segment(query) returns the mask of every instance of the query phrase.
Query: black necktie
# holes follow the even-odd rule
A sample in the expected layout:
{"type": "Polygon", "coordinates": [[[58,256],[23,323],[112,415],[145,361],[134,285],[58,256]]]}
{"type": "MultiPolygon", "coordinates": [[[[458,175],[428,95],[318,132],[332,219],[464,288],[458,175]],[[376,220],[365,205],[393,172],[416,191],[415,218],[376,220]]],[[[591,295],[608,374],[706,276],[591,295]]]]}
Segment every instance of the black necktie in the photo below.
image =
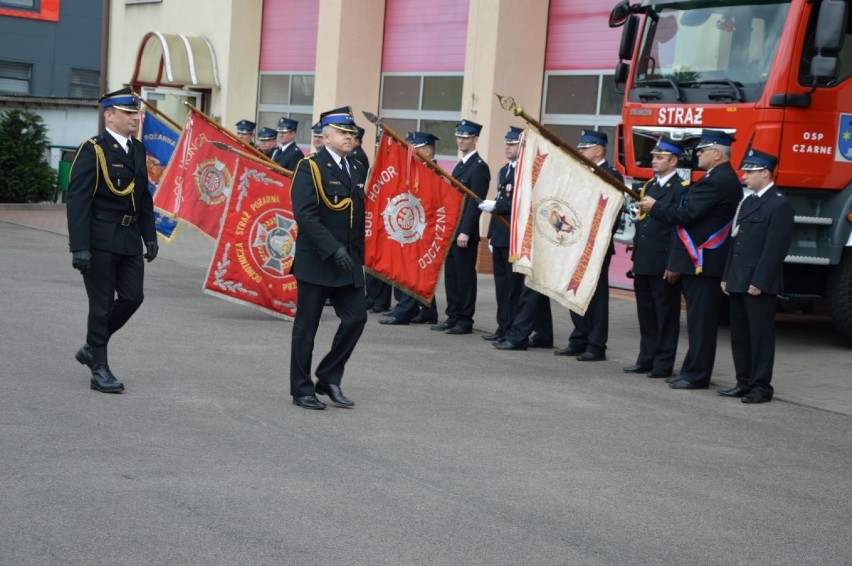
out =
{"type": "Polygon", "coordinates": [[[347,174],[347,176],[351,178],[351,174],[349,170],[348,163],[345,158],[346,157],[342,158],[341,157],[340,166],[343,172],[347,174]]]}
{"type": "Polygon", "coordinates": [[[128,155],[132,155],[133,153],[133,147],[132,140],[130,139],[128,139],[126,144],[127,152],[128,155]]]}

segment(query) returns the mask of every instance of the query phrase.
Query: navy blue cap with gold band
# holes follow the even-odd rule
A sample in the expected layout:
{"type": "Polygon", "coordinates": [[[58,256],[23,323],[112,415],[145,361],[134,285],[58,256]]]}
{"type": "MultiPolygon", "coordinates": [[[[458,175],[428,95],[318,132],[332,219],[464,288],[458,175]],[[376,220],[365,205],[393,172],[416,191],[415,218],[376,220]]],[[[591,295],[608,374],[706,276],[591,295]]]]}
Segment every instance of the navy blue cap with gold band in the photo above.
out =
{"type": "Polygon", "coordinates": [[[321,123],[319,121],[312,125],[312,135],[317,137],[322,136],[322,131],[323,127],[321,123]]]}
{"type": "Polygon", "coordinates": [[[245,119],[236,122],[236,129],[237,133],[242,134],[250,134],[255,131],[256,123],[245,119]]]}
{"type": "Polygon", "coordinates": [[[405,141],[417,148],[429,145],[434,147],[440,138],[430,133],[417,131],[418,132],[408,132],[405,141]]]}
{"type": "Polygon", "coordinates": [[[283,117],[279,119],[277,126],[277,131],[280,132],[296,131],[298,127],[298,121],[288,118],[283,117]]]}
{"type": "Polygon", "coordinates": [[[461,137],[463,138],[479,136],[483,127],[483,125],[464,119],[456,124],[455,137],[461,137]]]}
{"type": "Polygon", "coordinates": [[[257,136],[257,141],[268,141],[276,139],[276,131],[271,128],[267,127],[262,127],[257,136]]]}
{"type": "Polygon", "coordinates": [[[351,107],[347,106],[324,112],[320,116],[320,123],[322,127],[329,126],[342,131],[350,133],[357,133],[355,122],[351,107]]]}
{"type": "Polygon", "coordinates": [[[103,109],[112,108],[128,112],[135,112],[139,110],[138,102],[133,95],[133,91],[130,87],[126,87],[104,95],[99,100],[103,109]]]}
{"type": "Polygon", "coordinates": [[[582,130],[577,147],[579,149],[583,149],[597,145],[606,147],[608,143],[608,135],[604,132],[592,130],[582,130]]]}
{"type": "Polygon", "coordinates": [[[718,145],[730,147],[733,141],[735,141],[733,136],[722,130],[707,129],[703,129],[699,143],[695,146],[695,150],[714,145],[718,145]]]}
{"type": "Polygon", "coordinates": [[[508,131],[505,136],[504,141],[505,144],[516,144],[520,143],[520,136],[524,129],[518,127],[510,126],[508,131]]]}
{"type": "Polygon", "coordinates": [[[665,136],[663,136],[658,139],[657,143],[650,153],[653,154],[667,154],[674,155],[678,157],[681,157],[683,153],[683,149],[681,143],[665,136]]]}
{"type": "Polygon", "coordinates": [[[770,171],[774,171],[777,166],[777,158],[770,154],[753,149],[749,149],[740,167],[740,170],[749,171],[755,171],[764,169],[768,169],[770,171]]]}

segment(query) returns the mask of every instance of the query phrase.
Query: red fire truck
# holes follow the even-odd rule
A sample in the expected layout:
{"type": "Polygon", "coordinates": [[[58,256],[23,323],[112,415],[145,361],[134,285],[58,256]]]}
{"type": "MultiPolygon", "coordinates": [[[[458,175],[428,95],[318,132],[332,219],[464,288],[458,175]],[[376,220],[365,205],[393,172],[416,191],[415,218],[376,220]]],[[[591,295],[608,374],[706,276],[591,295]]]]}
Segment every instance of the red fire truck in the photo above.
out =
{"type": "MultiPolygon", "coordinates": [[[[785,261],[783,299],[803,308],[825,297],[836,329],[852,342],[852,21],[849,0],[646,0],[633,4],[626,0],[617,3],[610,16],[610,27],[624,26],[614,81],[624,92],[622,122],[617,131],[616,160],[636,188],[653,175],[649,153],[660,134],[683,141],[686,151],[678,169],[682,177],[696,181],[703,172],[696,170],[693,150],[704,127],[723,130],[735,135],[732,161],[736,168],[749,146],[779,156],[776,183],[795,207],[795,236],[785,261]]],[[[626,214],[617,239],[628,244],[632,237],[632,219],[626,214]]]]}

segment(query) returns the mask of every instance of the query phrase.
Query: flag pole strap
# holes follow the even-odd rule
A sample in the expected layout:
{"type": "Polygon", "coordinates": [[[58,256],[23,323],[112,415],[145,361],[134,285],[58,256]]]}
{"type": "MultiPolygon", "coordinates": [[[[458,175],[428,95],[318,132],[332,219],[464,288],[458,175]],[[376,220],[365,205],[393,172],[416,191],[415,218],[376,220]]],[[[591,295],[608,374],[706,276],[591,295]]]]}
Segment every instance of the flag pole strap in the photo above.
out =
{"type": "Polygon", "coordinates": [[[494,93],[503,108],[512,112],[523,119],[538,130],[544,137],[561,149],[591,169],[600,178],[615,188],[638,201],[641,197],[637,192],[626,186],[612,175],[609,171],[592,162],[573,147],[563,141],[553,132],[524,111],[522,107],[518,106],[513,98],[494,93]]]}
{"type": "MultiPolygon", "coordinates": [[[[457,190],[474,201],[478,204],[484,201],[471,190],[448,173],[436,163],[429,160],[416,148],[412,148],[422,163],[439,175],[444,178],[457,190]]],[[[367,111],[362,111],[365,117],[406,149],[411,145],[390,128],[384,124],[380,122],[377,116],[367,111]]],[[[501,216],[491,213],[504,227],[511,229],[510,223],[501,216]]]]}

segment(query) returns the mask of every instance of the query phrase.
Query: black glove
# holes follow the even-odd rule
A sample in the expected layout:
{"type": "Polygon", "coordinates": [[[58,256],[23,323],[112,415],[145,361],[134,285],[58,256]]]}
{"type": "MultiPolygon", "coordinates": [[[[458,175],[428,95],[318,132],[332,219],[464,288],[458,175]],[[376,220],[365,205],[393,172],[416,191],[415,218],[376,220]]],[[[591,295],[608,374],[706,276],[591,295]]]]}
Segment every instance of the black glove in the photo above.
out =
{"type": "Polygon", "coordinates": [[[149,262],[153,261],[157,256],[159,247],[156,241],[146,242],[147,253],[142,256],[149,262]]]}
{"type": "Polygon", "coordinates": [[[90,266],[92,254],[89,250],[80,250],[78,251],[72,252],[72,267],[80,271],[81,274],[85,274],[90,266]]]}
{"type": "Polygon", "coordinates": [[[349,255],[344,247],[341,247],[335,252],[334,256],[334,260],[336,264],[339,268],[345,272],[349,272],[354,271],[355,265],[352,259],[349,255]]]}

